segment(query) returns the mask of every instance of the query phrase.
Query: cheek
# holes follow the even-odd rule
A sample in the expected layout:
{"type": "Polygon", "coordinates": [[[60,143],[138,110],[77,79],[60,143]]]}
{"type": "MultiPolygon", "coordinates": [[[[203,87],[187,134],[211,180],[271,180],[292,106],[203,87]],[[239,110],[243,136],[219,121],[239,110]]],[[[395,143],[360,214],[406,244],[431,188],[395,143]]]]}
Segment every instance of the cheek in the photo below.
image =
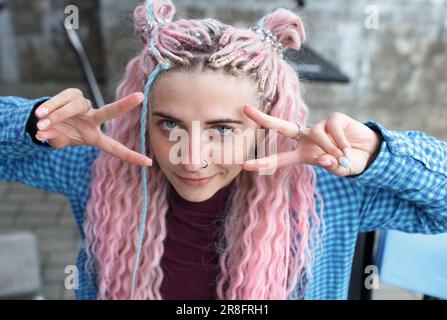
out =
{"type": "Polygon", "coordinates": [[[224,141],[221,145],[221,158],[229,159],[230,155],[233,155],[232,163],[241,164],[241,161],[245,161],[249,159],[251,152],[251,157],[254,157],[255,141],[254,139],[240,136],[234,136],[234,137],[224,141]]]}
{"type": "Polygon", "coordinates": [[[169,153],[173,143],[164,137],[164,136],[157,132],[159,130],[154,130],[151,134],[151,145],[154,156],[161,167],[164,167],[169,166],[170,162],[169,157],[169,153]]]}
{"type": "Polygon", "coordinates": [[[226,165],[225,164],[221,165],[218,165],[221,170],[219,171],[225,172],[224,181],[226,182],[231,181],[240,174],[241,171],[243,170],[241,165],[230,164],[226,165]]]}

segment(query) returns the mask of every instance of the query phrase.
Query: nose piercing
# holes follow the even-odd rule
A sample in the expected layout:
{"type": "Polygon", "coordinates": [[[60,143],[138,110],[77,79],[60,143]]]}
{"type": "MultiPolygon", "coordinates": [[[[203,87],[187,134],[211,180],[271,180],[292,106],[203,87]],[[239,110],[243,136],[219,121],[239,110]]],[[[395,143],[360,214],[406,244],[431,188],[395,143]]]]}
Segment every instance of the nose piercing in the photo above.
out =
{"type": "Polygon", "coordinates": [[[298,130],[298,132],[295,137],[294,137],[291,139],[297,140],[299,139],[302,133],[302,129],[300,125],[297,123],[296,123],[298,130]]]}
{"type": "Polygon", "coordinates": [[[206,166],[204,167],[201,168],[207,168],[208,166],[208,161],[207,160],[203,160],[206,162],[206,166]]]}

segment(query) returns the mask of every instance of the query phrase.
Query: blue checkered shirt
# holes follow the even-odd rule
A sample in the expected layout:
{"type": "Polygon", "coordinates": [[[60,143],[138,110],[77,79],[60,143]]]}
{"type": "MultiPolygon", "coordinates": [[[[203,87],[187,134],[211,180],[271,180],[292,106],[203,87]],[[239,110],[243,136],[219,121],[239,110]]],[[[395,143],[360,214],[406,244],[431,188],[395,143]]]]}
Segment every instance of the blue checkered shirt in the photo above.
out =
{"type": "MultiPolygon", "coordinates": [[[[324,210],[323,217],[326,227],[322,241],[322,247],[315,250],[315,261],[312,271],[313,276],[305,290],[305,299],[347,299],[354,250],[358,233],[382,229],[395,229],[410,233],[433,234],[447,232],[447,143],[418,131],[405,131],[399,132],[385,129],[382,125],[372,120],[362,122],[381,135],[382,141],[378,155],[367,169],[359,175],[347,177],[339,177],[315,166],[317,177],[317,187],[324,200],[324,210]]],[[[43,190],[63,194],[68,198],[80,235],[81,241],[77,264],[79,272],[76,293],[77,299],[95,299],[97,292],[96,279],[88,277],[83,267],[86,257],[83,245],[84,236],[82,226],[86,204],[90,194],[91,172],[92,164],[100,151],[94,146],[76,146],[57,149],[34,143],[25,129],[27,121],[35,104],[43,99],[31,100],[14,97],[0,97],[0,181],[18,182],[43,190]]],[[[318,199],[316,204],[318,212],[321,205],[318,199]]],[[[290,295],[289,299],[295,299],[296,293],[290,295]]]]}

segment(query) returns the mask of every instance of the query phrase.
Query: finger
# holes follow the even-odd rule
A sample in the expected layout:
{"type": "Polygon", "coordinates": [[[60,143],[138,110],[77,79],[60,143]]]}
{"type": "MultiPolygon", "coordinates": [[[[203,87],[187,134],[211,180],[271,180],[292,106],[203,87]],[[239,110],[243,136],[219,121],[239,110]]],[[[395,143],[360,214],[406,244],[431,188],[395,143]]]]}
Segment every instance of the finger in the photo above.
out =
{"type": "Polygon", "coordinates": [[[323,121],[316,124],[310,129],[310,133],[309,135],[312,141],[313,141],[322,149],[327,153],[332,155],[338,159],[344,156],[344,154],[333,141],[331,136],[327,133],[326,128],[326,121],[323,121]]]}
{"type": "Polygon", "coordinates": [[[55,110],[63,106],[73,100],[84,95],[81,90],[75,88],[71,88],[63,91],[56,95],[52,98],[45,102],[40,106],[36,109],[35,115],[39,118],[42,118],[50,114],[55,110]]]}
{"type": "Polygon", "coordinates": [[[85,113],[92,108],[91,102],[83,97],[79,97],[60,108],[55,111],[45,118],[40,120],[37,124],[38,129],[43,131],[50,129],[56,125],[76,115],[85,113]]]}
{"type": "MultiPolygon", "coordinates": [[[[297,124],[286,120],[275,117],[269,115],[264,113],[256,108],[252,106],[246,105],[243,110],[246,115],[262,127],[270,129],[276,129],[280,134],[292,139],[296,137],[298,132],[297,124]]],[[[301,128],[303,134],[307,134],[310,130],[307,128],[301,128]]]]}
{"type": "Polygon", "coordinates": [[[59,135],[58,131],[53,129],[54,130],[42,131],[38,130],[36,134],[36,138],[41,141],[45,140],[48,141],[53,139],[57,139],[59,136],[59,135]]]}
{"type": "Polygon", "coordinates": [[[338,175],[345,175],[350,174],[353,168],[350,162],[346,159],[342,161],[342,165],[333,155],[326,154],[316,159],[306,159],[306,156],[300,156],[295,149],[294,151],[283,152],[267,157],[245,161],[242,165],[244,170],[251,171],[257,171],[268,168],[273,165],[279,168],[289,165],[300,164],[309,164],[323,167],[329,171],[338,175]]]}
{"type": "Polygon", "coordinates": [[[300,158],[296,149],[292,151],[282,152],[266,157],[245,161],[242,165],[243,169],[249,171],[258,171],[262,169],[265,169],[269,167],[274,166],[277,168],[300,163],[300,158]]]}
{"type": "Polygon", "coordinates": [[[95,122],[99,125],[103,123],[119,116],[124,113],[141,104],[144,99],[144,94],[140,92],[136,92],[125,97],[117,101],[102,107],[94,112],[92,116],[95,122]]]}
{"type": "Polygon", "coordinates": [[[344,154],[348,157],[350,157],[352,153],[351,152],[351,147],[349,142],[344,132],[343,127],[344,129],[343,123],[344,125],[343,119],[339,118],[336,118],[335,116],[328,120],[326,127],[328,133],[332,138],[339,149],[343,151],[344,154]]]}
{"type": "Polygon", "coordinates": [[[99,140],[96,145],[97,147],[114,156],[122,160],[141,166],[152,166],[152,160],[148,157],[147,157],[128,148],[122,144],[117,141],[106,135],[102,134],[99,140]]]}

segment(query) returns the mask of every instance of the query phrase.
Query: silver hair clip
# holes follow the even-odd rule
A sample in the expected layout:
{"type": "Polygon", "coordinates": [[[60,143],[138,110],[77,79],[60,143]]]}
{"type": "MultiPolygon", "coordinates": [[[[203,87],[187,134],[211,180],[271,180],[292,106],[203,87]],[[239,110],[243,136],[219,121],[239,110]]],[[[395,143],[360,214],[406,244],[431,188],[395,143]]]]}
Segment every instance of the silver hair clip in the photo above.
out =
{"type": "Polygon", "coordinates": [[[144,25],[142,29],[142,33],[145,38],[147,38],[149,35],[149,30],[152,30],[152,28],[151,24],[147,23],[149,24],[144,25]]]}
{"type": "Polygon", "coordinates": [[[144,34],[147,38],[149,35],[150,31],[157,27],[165,26],[166,25],[170,23],[170,21],[166,19],[162,20],[161,19],[157,19],[157,21],[149,20],[147,24],[143,26],[142,30],[143,36],[144,34]]]}
{"type": "Polygon", "coordinates": [[[277,54],[282,58],[283,58],[283,54],[284,50],[283,46],[276,35],[272,32],[269,30],[259,27],[252,27],[250,29],[260,36],[263,41],[270,45],[277,54]]]}

